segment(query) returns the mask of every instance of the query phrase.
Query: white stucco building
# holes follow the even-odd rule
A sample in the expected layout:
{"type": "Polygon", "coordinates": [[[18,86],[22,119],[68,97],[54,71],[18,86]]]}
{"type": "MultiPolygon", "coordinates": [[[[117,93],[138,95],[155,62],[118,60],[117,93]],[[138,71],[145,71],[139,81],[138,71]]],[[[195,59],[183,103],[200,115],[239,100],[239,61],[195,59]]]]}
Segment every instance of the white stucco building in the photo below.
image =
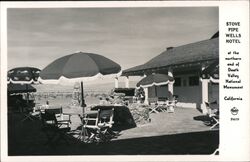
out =
{"type": "Polygon", "coordinates": [[[144,64],[124,70],[122,76],[127,78],[126,84],[129,84],[129,77],[136,76],[142,76],[148,75],[154,73],[158,73],[167,74],[175,79],[175,84],[169,84],[165,86],[151,87],[147,89],[148,93],[148,98],[155,97],[170,97],[170,95],[174,95],[178,96],[178,102],[177,106],[181,107],[194,108],[200,108],[204,113],[206,108],[205,107],[204,102],[210,102],[215,101],[219,102],[219,86],[218,82],[213,82],[208,78],[202,78],[202,71],[208,67],[212,64],[219,61],[219,36],[218,32],[210,39],[209,39],[180,46],[176,47],[170,47],[154,58],[150,60],[144,64]]]}

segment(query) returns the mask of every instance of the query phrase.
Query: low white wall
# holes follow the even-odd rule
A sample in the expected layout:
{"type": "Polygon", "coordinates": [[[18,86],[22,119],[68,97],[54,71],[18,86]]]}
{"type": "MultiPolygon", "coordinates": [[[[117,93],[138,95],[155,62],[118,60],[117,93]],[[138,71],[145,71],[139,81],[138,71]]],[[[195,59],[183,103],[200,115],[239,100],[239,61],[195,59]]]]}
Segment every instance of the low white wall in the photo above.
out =
{"type": "MultiPolygon", "coordinates": [[[[178,95],[178,102],[177,106],[179,107],[196,108],[200,108],[200,105],[202,101],[202,89],[201,84],[198,86],[184,86],[174,87],[174,95],[178,95]]],[[[169,95],[168,88],[167,84],[166,86],[158,86],[150,87],[148,91],[149,93],[149,98],[160,97],[168,97],[169,95]]],[[[217,85],[209,83],[208,89],[209,95],[208,93],[209,98],[209,102],[212,102],[216,100],[219,104],[219,87],[218,83],[217,85]]]]}
{"type": "MultiPolygon", "coordinates": [[[[185,87],[174,87],[174,95],[178,95],[178,102],[177,106],[180,107],[197,108],[197,103],[201,103],[201,86],[187,86],[185,87]]],[[[148,92],[149,94],[149,98],[160,97],[169,97],[168,86],[159,86],[155,87],[150,87],[148,92]]]]}
{"type": "Polygon", "coordinates": [[[176,106],[178,107],[189,108],[197,108],[200,106],[196,103],[189,103],[181,102],[177,102],[176,106]]]}

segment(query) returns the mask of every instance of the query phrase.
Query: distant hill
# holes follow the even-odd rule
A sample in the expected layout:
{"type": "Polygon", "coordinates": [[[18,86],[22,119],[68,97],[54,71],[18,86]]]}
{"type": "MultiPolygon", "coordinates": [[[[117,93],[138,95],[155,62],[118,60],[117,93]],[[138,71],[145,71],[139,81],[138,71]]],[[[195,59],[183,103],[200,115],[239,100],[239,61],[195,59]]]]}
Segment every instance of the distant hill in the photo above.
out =
{"type": "MultiPolygon", "coordinates": [[[[74,86],[75,85],[70,86],[54,85],[49,84],[51,85],[39,84],[41,85],[33,85],[37,90],[37,92],[73,92],[74,86]]],[[[114,90],[114,82],[109,82],[107,83],[89,84],[84,84],[84,91],[87,92],[110,92],[113,88],[114,90]]],[[[130,81],[130,87],[135,87],[136,83],[135,81],[130,81]]],[[[121,84],[119,81],[119,87],[125,87],[125,85],[122,81],[121,84]]]]}

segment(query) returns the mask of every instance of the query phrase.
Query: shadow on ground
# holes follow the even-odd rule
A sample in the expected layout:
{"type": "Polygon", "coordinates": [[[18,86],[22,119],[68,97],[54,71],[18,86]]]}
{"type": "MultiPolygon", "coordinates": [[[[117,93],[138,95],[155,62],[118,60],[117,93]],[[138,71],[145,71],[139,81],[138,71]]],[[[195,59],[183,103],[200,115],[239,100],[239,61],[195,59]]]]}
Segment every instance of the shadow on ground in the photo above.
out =
{"type": "Polygon", "coordinates": [[[219,131],[212,131],[194,132],[179,134],[136,138],[119,140],[119,137],[115,140],[106,143],[94,144],[86,144],[71,138],[69,140],[69,145],[62,141],[54,146],[45,145],[46,141],[46,137],[41,130],[41,126],[39,120],[34,121],[17,122],[22,117],[15,117],[11,116],[13,117],[9,117],[8,130],[8,152],[9,156],[32,155],[160,155],[203,154],[211,154],[218,148],[219,140],[219,131]]]}

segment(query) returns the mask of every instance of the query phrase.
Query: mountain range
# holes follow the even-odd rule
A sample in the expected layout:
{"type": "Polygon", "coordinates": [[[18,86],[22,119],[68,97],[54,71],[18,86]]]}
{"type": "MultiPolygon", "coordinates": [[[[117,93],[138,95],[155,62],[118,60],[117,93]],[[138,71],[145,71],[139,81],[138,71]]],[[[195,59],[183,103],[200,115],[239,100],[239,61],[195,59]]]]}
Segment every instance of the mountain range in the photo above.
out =
{"type": "MultiPolygon", "coordinates": [[[[48,84],[48,85],[43,84],[40,84],[36,85],[31,85],[37,89],[37,92],[73,92],[74,88],[74,85],[69,85],[65,86],[61,85],[48,84]]],[[[89,84],[83,84],[84,90],[86,92],[110,92],[113,88],[114,90],[114,82],[109,82],[107,83],[89,84]]],[[[135,87],[135,86],[137,82],[135,81],[130,81],[129,83],[131,88],[135,87]]],[[[119,88],[124,88],[125,86],[124,82],[119,82],[119,88]]]]}

